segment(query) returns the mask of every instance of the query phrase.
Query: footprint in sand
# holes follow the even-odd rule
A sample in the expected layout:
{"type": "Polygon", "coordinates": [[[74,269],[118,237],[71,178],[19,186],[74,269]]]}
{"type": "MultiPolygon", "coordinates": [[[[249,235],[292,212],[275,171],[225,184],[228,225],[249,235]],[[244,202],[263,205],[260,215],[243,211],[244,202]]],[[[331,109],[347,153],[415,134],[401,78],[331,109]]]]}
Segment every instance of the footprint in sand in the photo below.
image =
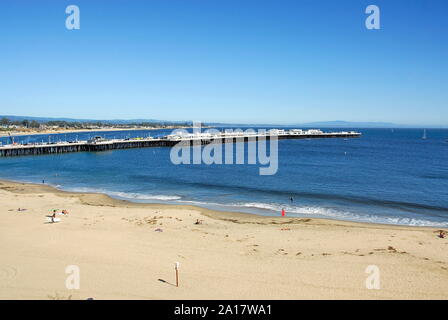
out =
{"type": "Polygon", "coordinates": [[[17,277],[17,269],[11,266],[1,266],[0,269],[0,281],[6,281],[11,280],[17,277]]]}
{"type": "Polygon", "coordinates": [[[283,249],[278,249],[276,253],[277,254],[284,255],[288,255],[288,253],[283,249]]]}
{"type": "Polygon", "coordinates": [[[248,250],[247,254],[254,254],[259,252],[260,251],[256,248],[253,247],[259,247],[259,245],[255,244],[251,245],[247,245],[248,248],[249,246],[249,252],[248,250]]]}
{"type": "Polygon", "coordinates": [[[256,249],[254,248],[244,253],[244,255],[254,255],[260,252],[256,249]]]}

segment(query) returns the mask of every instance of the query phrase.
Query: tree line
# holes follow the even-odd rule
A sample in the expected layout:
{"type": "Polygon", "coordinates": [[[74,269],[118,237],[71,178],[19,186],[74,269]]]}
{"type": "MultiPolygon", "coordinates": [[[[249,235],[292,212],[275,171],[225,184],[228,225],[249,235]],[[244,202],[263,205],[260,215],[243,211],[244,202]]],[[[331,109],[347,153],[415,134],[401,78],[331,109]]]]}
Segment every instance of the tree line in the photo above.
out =
{"type": "Polygon", "coordinates": [[[169,122],[152,122],[130,123],[123,123],[103,122],[99,121],[93,122],[67,121],[58,120],[44,121],[29,120],[25,119],[20,121],[13,121],[5,117],[0,120],[0,125],[8,127],[11,126],[15,126],[27,128],[40,128],[41,126],[52,127],[80,129],[84,128],[95,127],[135,127],[139,126],[144,127],[148,127],[161,128],[169,126],[183,127],[184,126],[191,126],[190,122],[179,123],[169,122]]]}

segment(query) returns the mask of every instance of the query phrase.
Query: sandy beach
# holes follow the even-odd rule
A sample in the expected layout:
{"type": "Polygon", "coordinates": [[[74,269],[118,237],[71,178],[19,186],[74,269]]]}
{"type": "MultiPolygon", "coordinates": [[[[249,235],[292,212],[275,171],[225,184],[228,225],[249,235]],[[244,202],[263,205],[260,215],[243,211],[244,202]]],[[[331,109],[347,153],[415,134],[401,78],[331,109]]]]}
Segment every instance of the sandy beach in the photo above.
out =
{"type": "Polygon", "coordinates": [[[367,224],[315,219],[271,217],[213,211],[191,206],[175,206],[132,203],[113,199],[105,195],[62,192],[48,186],[0,181],[0,299],[278,299],[448,299],[448,239],[437,237],[438,229],[430,228],[367,224]],[[66,289],[66,266],[77,265],[80,271],[80,290],[66,289]],[[370,265],[378,266],[380,273],[380,290],[366,289],[366,268],[370,265]],[[60,217],[60,223],[47,223],[47,217],[55,209],[68,209],[69,215],[60,217]],[[180,262],[180,287],[175,286],[174,262],[180,262]],[[194,224],[199,219],[202,224],[194,224]]]}

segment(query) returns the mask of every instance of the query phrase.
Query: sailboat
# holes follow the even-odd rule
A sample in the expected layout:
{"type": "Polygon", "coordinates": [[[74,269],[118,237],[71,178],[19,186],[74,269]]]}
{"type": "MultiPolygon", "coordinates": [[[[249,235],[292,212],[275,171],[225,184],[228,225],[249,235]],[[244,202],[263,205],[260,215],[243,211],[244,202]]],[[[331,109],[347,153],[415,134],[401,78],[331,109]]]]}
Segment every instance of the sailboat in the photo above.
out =
{"type": "Polygon", "coordinates": [[[425,128],[423,134],[422,139],[425,140],[427,139],[426,130],[425,128]]]}

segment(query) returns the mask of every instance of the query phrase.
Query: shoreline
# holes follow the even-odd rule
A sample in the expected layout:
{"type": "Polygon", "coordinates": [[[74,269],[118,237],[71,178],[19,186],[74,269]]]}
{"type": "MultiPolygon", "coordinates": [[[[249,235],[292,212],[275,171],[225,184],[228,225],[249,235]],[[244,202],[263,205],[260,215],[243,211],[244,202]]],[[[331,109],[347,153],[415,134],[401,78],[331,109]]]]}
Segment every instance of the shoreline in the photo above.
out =
{"type": "Polygon", "coordinates": [[[437,238],[437,229],[429,227],[395,226],[310,218],[268,217],[242,213],[221,212],[193,206],[179,205],[136,203],[112,198],[104,194],[68,192],[46,185],[18,183],[0,179],[0,251],[2,258],[0,265],[0,299],[104,299],[299,299],[448,299],[448,239],[437,238]],[[79,291],[66,288],[67,266],[79,266],[81,278],[79,291]],[[366,288],[367,266],[379,267],[381,278],[380,291],[366,288]],[[55,210],[69,210],[68,216],[58,215],[61,222],[50,224],[47,217],[55,210]],[[174,262],[180,262],[181,287],[174,286],[174,262]]]}
{"type": "Polygon", "coordinates": [[[117,206],[130,207],[134,205],[141,207],[155,208],[160,207],[192,209],[200,212],[204,215],[213,218],[225,220],[230,219],[234,216],[240,219],[245,218],[247,222],[256,219],[264,219],[268,220],[277,219],[281,221],[285,219],[302,221],[303,219],[321,221],[325,223],[332,224],[365,226],[390,227],[417,229],[425,229],[440,230],[444,228],[439,226],[424,226],[381,223],[357,221],[338,219],[316,217],[312,216],[308,217],[294,217],[288,216],[284,217],[263,215],[255,213],[243,212],[238,211],[213,209],[197,205],[179,204],[165,203],[161,200],[152,202],[139,202],[126,199],[119,199],[105,193],[99,192],[83,192],[63,190],[48,184],[42,184],[30,182],[24,182],[5,179],[0,178],[0,183],[12,184],[17,185],[33,186],[38,189],[45,188],[50,192],[75,197],[79,195],[80,198],[96,195],[106,198],[97,204],[95,201],[90,200],[89,205],[104,205],[104,201],[112,206],[117,206]]]}

